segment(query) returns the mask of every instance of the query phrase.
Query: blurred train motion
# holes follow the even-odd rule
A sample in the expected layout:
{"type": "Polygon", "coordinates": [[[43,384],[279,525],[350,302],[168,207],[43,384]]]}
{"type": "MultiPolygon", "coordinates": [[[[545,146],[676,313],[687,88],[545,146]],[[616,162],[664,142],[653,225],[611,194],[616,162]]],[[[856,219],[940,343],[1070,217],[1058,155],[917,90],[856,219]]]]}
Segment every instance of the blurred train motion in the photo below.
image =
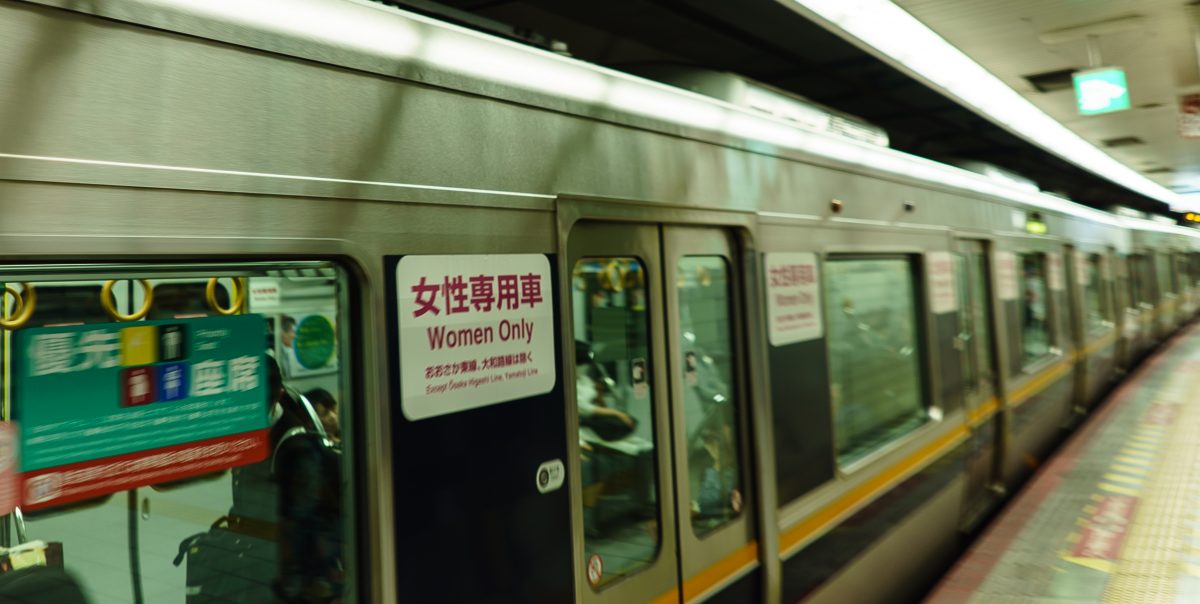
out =
{"type": "MultiPolygon", "coordinates": [[[[38,0],[0,3],[0,280],[4,283],[3,412],[18,428],[20,482],[0,529],[6,556],[69,570],[92,602],[759,602],[896,602],[917,597],[946,567],[963,541],[1124,373],[1198,312],[1200,244],[1194,229],[1097,211],[1052,195],[890,150],[878,129],[775,96],[775,113],[631,76],[363,1],[38,0]]],[[[746,90],[756,85],[721,74],[681,73],[671,81],[696,90],[746,90]]]]}

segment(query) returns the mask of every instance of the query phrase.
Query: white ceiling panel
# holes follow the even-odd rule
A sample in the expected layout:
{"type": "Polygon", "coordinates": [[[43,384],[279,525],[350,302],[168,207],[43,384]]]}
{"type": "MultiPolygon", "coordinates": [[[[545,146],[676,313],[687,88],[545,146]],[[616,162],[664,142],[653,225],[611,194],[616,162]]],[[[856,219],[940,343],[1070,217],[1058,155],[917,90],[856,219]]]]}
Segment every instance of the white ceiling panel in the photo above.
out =
{"type": "Polygon", "coordinates": [[[1196,38],[1198,9],[1181,0],[893,0],[897,4],[1046,113],[1125,164],[1164,185],[1178,189],[1200,185],[1200,140],[1181,139],[1177,126],[1179,95],[1200,91],[1196,38]],[[1085,117],[1077,114],[1073,90],[1039,92],[1024,76],[1066,69],[1084,69],[1090,66],[1086,32],[1098,32],[1093,39],[1100,52],[1102,64],[1125,68],[1134,109],[1117,113],[1085,117]],[[1137,137],[1146,144],[1112,148],[1104,146],[1104,140],[1137,137]],[[1167,173],[1145,173],[1156,168],[1170,168],[1167,173]]]}

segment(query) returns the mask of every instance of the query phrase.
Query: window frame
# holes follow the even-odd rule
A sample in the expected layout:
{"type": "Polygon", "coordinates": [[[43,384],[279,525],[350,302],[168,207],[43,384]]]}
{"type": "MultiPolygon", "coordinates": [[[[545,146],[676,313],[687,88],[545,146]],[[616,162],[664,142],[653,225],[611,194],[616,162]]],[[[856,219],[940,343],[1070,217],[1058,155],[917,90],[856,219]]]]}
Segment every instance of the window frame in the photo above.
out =
{"type": "MultiPolygon", "coordinates": [[[[654,517],[656,529],[653,553],[644,563],[623,574],[606,574],[599,583],[592,585],[585,578],[584,585],[589,585],[593,596],[616,589],[652,572],[660,565],[666,553],[677,547],[670,543],[663,525],[670,519],[662,490],[664,486],[671,487],[673,479],[665,481],[659,470],[663,452],[660,442],[665,437],[669,446],[671,435],[660,433],[663,428],[658,420],[659,408],[670,404],[660,402],[659,397],[670,396],[669,390],[657,391],[655,379],[648,376],[646,383],[651,426],[649,440],[653,446],[650,458],[650,484],[654,492],[654,517]]],[[[571,334],[575,341],[570,348],[575,349],[575,342],[584,341],[591,345],[591,340],[579,340],[583,335],[575,324],[574,297],[576,271],[584,262],[602,260],[634,260],[641,269],[644,312],[645,364],[650,376],[655,375],[655,329],[665,332],[662,320],[654,317],[652,299],[656,297],[655,280],[663,277],[651,277],[652,263],[641,254],[628,250],[605,255],[584,253],[567,266],[567,277],[572,296],[567,302],[570,306],[571,334]]],[[[580,495],[583,491],[583,450],[581,445],[576,445],[580,450],[579,464],[571,470],[580,474],[580,495]]],[[[585,554],[590,551],[585,527],[582,540],[574,546],[585,554]]],[[[574,434],[568,434],[569,438],[582,440],[579,434],[583,419],[576,410],[577,423],[574,434]]],[[[572,512],[584,516],[584,502],[581,496],[578,509],[572,504],[572,512]]],[[[572,366],[571,370],[562,372],[574,381],[578,380],[577,368],[572,366]]],[[[573,386],[574,399],[566,402],[578,406],[578,388],[573,386]]],[[[634,312],[633,307],[627,307],[629,312],[634,312]]]]}
{"type": "Polygon", "coordinates": [[[1060,344],[1061,336],[1058,329],[1059,315],[1058,304],[1055,298],[1055,291],[1051,287],[1049,272],[1049,254],[1056,253],[1062,255],[1061,250],[1050,250],[1035,249],[1015,252],[1018,269],[1018,312],[1017,319],[1020,323],[1015,330],[1017,337],[1017,348],[1020,354],[1020,364],[1012,373],[1018,375],[1035,373],[1062,355],[1060,344]],[[1025,307],[1024,287],[1026,280],[1024,269],[1024,261],[1027,256],[1039,257],[1041,261],[1041,274],[1044,290],[1046,308],[1043,322],[1047,336],[1047,352],[1037,357],[1026,361],[1025,354],[1025,329],[1023,318],[1025,307]]]}
{"type": "MultiPolygon", "coordinates": [[[[218,278],[218,290],[230,291],[226,282],[240,278],[260,278],[286,279],[288,270],[302,276],[303,271],[329,269],[335,286],[330,298],[336,320],[335,341],[338,413],[341,426],[341,522],[345,531],[342,542],[343,600],[359,602],[373,592],[371,557],[366,555],[380,544],[364,529],[370,524],[368,460],[369,443],[365,429],[367,384],[363,373],[365,345],[361,319],[363,280],[361,267],[353,258],[318,252],[301,256],[261,256],[235,258],[219,253],[199,253],[188,259],[142,255],[120,262],[96,261],[94,257],[60,258],[44,263],[16,259],[8,264],[0,264],[0,271],[10,283],[29,282],[41,288],[51,284],[64,287],[87,286],[111,279],[119,283],[113,290],[119,304],[140,304],[145,295],[133,281],[144,279],[155,282],[154,287],[218,278]]],[[[53,519],[63,514],[91,511],[116,497],[137,495],[147,504],[142,492],[169,493],[175,489],[207,484],[245,464],[183,479],[130,488],[90,499],[53,506],[33,513],[26,512],[26,522],[36,522],[39,516],[53,519]]],[[[5,356],[11,356],[8,330],[3,332],[5,353],[0,355],[3,371],[0,387],[8,394],[19,379],[9,371],[5,356]]],[[[125,542],[126,554],[137,553],[139,569],[148,555],[145,532],[138,530],[138,543],[125,542]]],[[[85,324],[129,324],[166,319],[151,317],[123,322],[112,318],[85,324]]],[[[271,310],[256,312],[250,309],[250,296],[247,288],[244,314],[274,314],[271,310]]],[[[50,326],[37,323],[37,310],[27,328],[50,326]]],[[[129,516],[140,527],[148,518],[129,516]]],[[[228,508],[214,511],[216,517],[229,513],[228,508]]],[[[126,567],[130,574],[138,571],[132,566],[126,567]]],[[[94,601],[97,595],[85,591],[94,601]]],[[[121,568],[109,569],[120,574],[121,568]]]]}
{"type": "Polygon", "coordinates": [[[913,251],[901,251],[895,252],[879,251],[867,252],[841,251],[819,254],[822,314],[830,406],[835,402],[832,390],[836,380],[833,373],[833,355],[830,318],[832,313],[828,299],[831,275],[830,266],[836,262],[856,261],[900,260],[907,264],[907,276],[912,292],[913,331],[915,338],[917,362],[917,385],[918,403],[924,414],[923,421],[908,431],[897,435],[847,461],[839,451],[839,442],[837,412],[831,408],[830,421],[831,441],[835,474],[841,476],[851,475],[865,468],[916,438],[938,423],[931,414],[935,406],[931,398],[934,389],[930,344],[933,339],[927,288],[927,276],[922,253],[913,251]]]}

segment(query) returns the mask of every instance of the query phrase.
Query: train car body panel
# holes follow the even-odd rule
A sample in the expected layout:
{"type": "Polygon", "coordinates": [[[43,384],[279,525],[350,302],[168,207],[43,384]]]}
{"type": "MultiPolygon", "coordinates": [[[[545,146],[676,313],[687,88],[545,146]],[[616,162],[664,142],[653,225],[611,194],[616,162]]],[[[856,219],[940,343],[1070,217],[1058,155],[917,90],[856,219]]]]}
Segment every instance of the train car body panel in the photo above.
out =
{"type": "Polygon", "coordinates": [[[1196,311],[1184,255],[1200,248],[1192,230],[1108,214],[884,148],[818,135],[722,102],[366,2],[265,1],[249,13],[234,3],[122,0],[85,7],[63,0],[0,5],[0,216],[0,274],[13,281],[37,263],[279,262],[310,258],[336,263],[352,280],[352,378],[356,419],[353,576],[358,602],[431,600],[512,602],[887,601],[910,596],[950,558],[961,535],[995,508],[1114,379],[1196,311]],[[430,258],[474,268],[497,256],[539,259],[549,267],[540,297],[557,329],[540,368],[553,377],[551,389],[428,418],[406,414],[403,313],[415,290],[398,280],[407,258],[430,258]],[[561,468],[561,486],[549,487],[544,468],[561,468]]]}

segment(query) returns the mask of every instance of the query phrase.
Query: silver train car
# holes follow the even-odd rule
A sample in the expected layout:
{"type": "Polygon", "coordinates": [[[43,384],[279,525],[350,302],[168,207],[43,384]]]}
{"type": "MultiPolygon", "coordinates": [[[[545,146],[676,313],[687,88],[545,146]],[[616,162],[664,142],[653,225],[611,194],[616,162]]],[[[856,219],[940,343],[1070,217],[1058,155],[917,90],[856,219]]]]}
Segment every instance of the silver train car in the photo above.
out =
{"type": "MultiPolygon", "coordinates": [[[[289,389],[325,389],[342,402],[336,588],[311,597],[325,602],[892,602],[915,598],[946,568],[968,534],[1022,482],[1114,383],[1200,309],[1200,242],[1192,229],[1110,214],[878,146],[816,133],[751,110],[364,1],[298,0],[32,0],[0,3],[0,281],[5,283],[4,411],[20,421],[56,399],[21,399],[35,385],[19,368],[28,334],[60,324],[105,325],[244,312],[263,317],[289,389]]],[[[196,479],[137,483],[104,495],[46,506],[26,488],[23,517],[8,516],[0,531],[6,547],[31,539],[59,545],[61,558],[94,602],[238,601],[238,590],[277,571],[236,552],[204,579],[191,536],[226,526],[240,536],[273,541],[275,529],[229,520],[241,474],[236,466],[196,479]]]]}

